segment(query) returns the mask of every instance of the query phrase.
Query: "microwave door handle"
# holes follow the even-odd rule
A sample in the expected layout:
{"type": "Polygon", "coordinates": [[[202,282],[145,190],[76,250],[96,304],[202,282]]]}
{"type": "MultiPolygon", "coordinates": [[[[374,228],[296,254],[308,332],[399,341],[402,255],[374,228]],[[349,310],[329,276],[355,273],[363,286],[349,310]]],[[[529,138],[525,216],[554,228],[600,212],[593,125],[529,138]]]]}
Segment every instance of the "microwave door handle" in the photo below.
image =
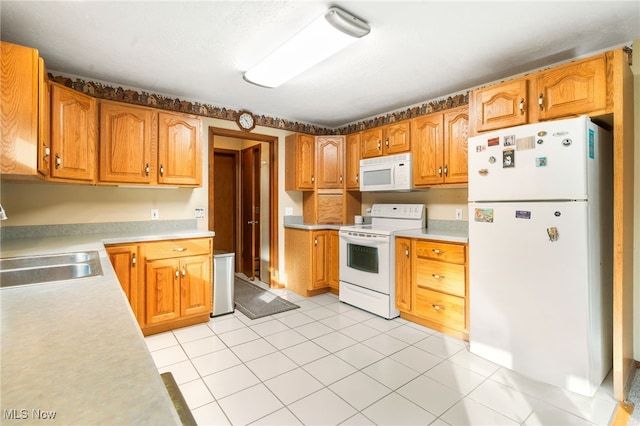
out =
{"type": "Polygon", "coordinates": [[[395,187],[396,175],[397,171],[397,167],[394,163],[392,166],[391,164],[391,186],[394,187],[395,187]]]}

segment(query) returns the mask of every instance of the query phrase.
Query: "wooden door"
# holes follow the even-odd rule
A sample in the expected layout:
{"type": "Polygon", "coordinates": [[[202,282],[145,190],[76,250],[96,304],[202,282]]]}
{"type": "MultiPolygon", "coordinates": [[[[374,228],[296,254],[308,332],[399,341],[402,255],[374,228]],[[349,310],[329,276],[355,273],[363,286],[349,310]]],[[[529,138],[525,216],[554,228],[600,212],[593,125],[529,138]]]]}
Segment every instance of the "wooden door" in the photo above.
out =
{"type": "Polygon", "coordinates": [[[142,184],[152,183],[156,168],[156,162],[152,158],[152,147],[156,143],[157,133],[157,113],[150,108],[146,108],[124,104],[119,102],[101,101],[100,106],[100,166],[99,177],[101,182],[108,182],[142,184]]]}
{"type": "Polygon", "coordinates": [[[397,237],[395,241],[395,260],[396,270],[395,274],[396,288],[396,309],[411,313],[412,305],[412,292],[411,269],[411,241],[409,238],[397,237]]]}
{"type": "Polygon", "coordinates": [[[384,144],[383,149],[384,155],[389,155],[407,152],[409,152],[411,147],[410,144],[410,123],[408,120],[403,122],[387,125],[383,127],[383,134],[384,144]]]}
{"type": "Polygon", "coordinates": [[[52,162],[51,177],[66,180],[80,180],[88,183],[96,181],[97,145],[97,102],[94,98],[63,86],[52,83],[51,88],[51,131],[52,137],[51,142],[52,162]]]}
{"type": "Polygon", "coordinates": [[[327,287],[329,283],[327,250],[328,244],[328,232],[324,230],[320,231],[314,231],[311,233],[312,257],[312,281],[311,285],[312,289],[327,287]]]}
{"type": "Polygon", "coordinates": [[[413,181],[414,186],[425,186],[443,183],[444,166],[443,163],[444,150],[443,124],[443,113],[436,113],[412,119],[412,124],[413,146],[413,181]]]}
{"type": "Polygon", "coordinates": [[[383,152],[382,147],[382,128],[379,127],[368,130],[362,132],[361,140],[362,148],[362,158],[369,158],[374,157],[381,156],[383,152]]]}
{"type": "Polygon", "coordinates": [[[180,296],[180,310],[181,316],[186,316],[211,313],[212,309],[212,261],[211,256],[198,256],[194,257],[182,258],[180,262],[180,287],[181,291],[180,296]]]}
{"type": "Polygon", "coordinates": [[[468,180],[468,146],[469,126],[468,107],[465,106],[448,111],[444,113],[444,184],[450,184],[466,183],[468,180]]]}
{"type": "Polygon", "coordinates": [[[202,123],[200,118],[182,114],[159,112],[158,117],[158,183],[163,184],[195,186],[201,185],[202,152],[200,139],[202,123]]]}
{"type": "Polygon", "coordinates": [[[242,272],[250,279],[254,279],[259,270],[260,260],[260,168],[261,150],[260,143],[241,151],[241,205],[242,217],[241,221],[242,237],[242,272]]]}
{"type": "Polygon", "coordinates": [[[106,248],[109,258],[119,282],[131,306],[133,312],[140,324],[143,319],[139,316],[138,299],[138,269],[137,265],[138,253],[138,245],[117,245],[106,248]]]}
{"type": "Polygon", "coordinates": [[[39,89],[38,100],[38,129],[37,168],[39,173],[45,177],[50,177],[51,153],[51,133],[50,129],[51,117],[51,103],[50,86],[43,58],[39,58],[38,63],[38,85],[39,89]]]}
{"type": "Polygon", "coordinates": [[[548,71],[537,74],[532,89],[532,96],[536,97],[537,105],[532,106],[539,120],[546,120],[589,113],[591,115],[597,115],[605,112],[607,101],[606,78],[606,56],[602,54],[595,57],[558,67],[548,71]]]}
{"type": "Polygon", "coordinates": [[[359,176],[360,172],[360,163],[362,147],[361,146],[361,133],[354,133],[346,136],[346,143],[345,154],[346,158],[345,165],[345,188],[348,190],[359,190],[360,188],[359,176]]]}
{"type": "Polygon", "coordinates": [[[328,237],[328,245],[327,249],[328,263],[328,277],[329,285],[336,294],[339,292],[339,233],[336,229],[327,231],[328,237]]]}
{"type": "Polygon", "coordinates": [[[316,138],[316,173],[317,177],[316,186],[317,189],[341,189],[344,185],[343,181],[344,177],[344,136],[320,136],[316,138]]]}
{"type": "Polygon", "coordinates": [[[146,262],[145,275],[146,292],[145,293],[145,319],[147,325],[154,324],[175,319],[180,317],[181,304],[180,303],[180,274],[179,261],[176,259],[166,259],[146,262]]]}
{"type": "Polygon", "coordinates": [[[535,106],[528,104],[528,80],[525,78],[521,78],[474,91],[470,96],[470,107],[474,122],[474,128],[476,132],[492,130],[520,125],[528,123],[529,117],[529,109],[535,106]]]}
{"type": "MultiPolygon", "coordinates": [[[[221,250],[232,253],[236,253],[237,244],[236,239],[239,234],[238,227],[239,222],[238,205],[238,187],[239,151],[218,149],[214,149],[214,165],[213,169],[214,175],[213,183],[214,189],[214,202],[213,207],[215,238],[216,250],[221,250]]],[[[236,259],[236,265],[240,262],[239,255],[236,259]]]]}

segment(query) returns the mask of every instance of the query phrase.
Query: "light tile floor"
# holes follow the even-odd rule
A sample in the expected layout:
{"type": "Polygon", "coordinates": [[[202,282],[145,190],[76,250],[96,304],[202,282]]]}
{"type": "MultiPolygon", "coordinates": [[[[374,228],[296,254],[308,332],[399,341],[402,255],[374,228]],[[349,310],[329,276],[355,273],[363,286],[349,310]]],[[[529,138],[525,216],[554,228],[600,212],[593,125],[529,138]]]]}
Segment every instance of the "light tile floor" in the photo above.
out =
{"type": "Polygon", "coordinates": [[[340,302],[335,295],[325,294],[306,299],[283,288],[273,292],[299,305],[299,309],[252,321],[240,312],[214,318],[210,322],[147,337],[146,343],[160,372],[171,371],[199,425],[428,425],[501,425],[512,424],[535,425],[607,425],[616,405],[612,393],[612,382],[609,376],[592,399],[532,380],[500,367],[470,353],[466,342],[401,319],[386,320],[340,302]]]}

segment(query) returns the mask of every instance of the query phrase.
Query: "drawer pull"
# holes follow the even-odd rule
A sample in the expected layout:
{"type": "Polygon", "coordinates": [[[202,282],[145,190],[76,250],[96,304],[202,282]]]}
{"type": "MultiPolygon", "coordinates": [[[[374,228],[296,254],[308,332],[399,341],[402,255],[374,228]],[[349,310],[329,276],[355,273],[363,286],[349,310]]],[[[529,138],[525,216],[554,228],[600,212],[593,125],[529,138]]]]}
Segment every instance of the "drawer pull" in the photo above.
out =
{"type": "Polygon", "coordinates": [[[173,251],[182,252],[186,251],[187,249],[188,248],[184,248],[178,247],[179,248],[174,248],[173,251]]]}
{"type": "Polygon", "coordinates": [[[137,260],[135,252],[132,256],[132,266],[135,267],[137,263],[137,260]]]}
{"type": "Polygon", "coordinates": [[[444,254],[445,252],[444,250],[436,249],[432,249],[432,252],[436,254],[444,254]]]}
{"type": "Polygon", "coordinates": [[[175,278],[178,279],[179,277],[179,272],[178,268],[176,268],[175,273],[175,278]]]}
{"type": "Polygon", "coordinates": [[[436,279],[445,279],[445,276],[440,275],[436,274],[432,274],[432,277],[436,279]]]}
{"type": "Polygon", "coordinates": [[[186,270],[183,266],[182,273],[182,278],[185,278],[186,274],[186,270]]]}
{"type": "Polygon", "coordinates": [[[432,304],[432,306],[436,311],[440,311],[445,309],[445,308],[441,306],[436,304],[432,304]]]}

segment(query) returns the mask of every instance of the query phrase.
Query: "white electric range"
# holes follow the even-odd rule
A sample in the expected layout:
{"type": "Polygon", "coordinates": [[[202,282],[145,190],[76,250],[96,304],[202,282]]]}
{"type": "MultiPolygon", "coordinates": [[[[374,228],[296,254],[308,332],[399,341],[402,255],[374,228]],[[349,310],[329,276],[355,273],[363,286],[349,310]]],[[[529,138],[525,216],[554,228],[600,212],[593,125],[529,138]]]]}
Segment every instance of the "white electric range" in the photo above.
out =
{"type": "Polygon", "coordinates": [[[426,228],[426,207],[422,204],[374,204],[371,209],[371,224],[340,227],[339,233],[340,285],[339,300],[388,319],[399,317],[399,312],[395,306],[395,231],[426,228]]]}

